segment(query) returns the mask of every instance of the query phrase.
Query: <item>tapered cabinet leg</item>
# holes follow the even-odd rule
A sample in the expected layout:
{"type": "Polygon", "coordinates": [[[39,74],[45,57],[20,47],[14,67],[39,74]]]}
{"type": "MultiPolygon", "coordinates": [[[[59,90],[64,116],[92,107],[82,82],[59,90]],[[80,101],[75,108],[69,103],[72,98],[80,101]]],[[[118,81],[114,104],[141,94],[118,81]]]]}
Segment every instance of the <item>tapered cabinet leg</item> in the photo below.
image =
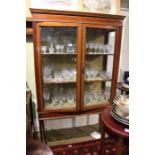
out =
{"type": "Polygon", "coordinates": [[[105,130],[103,124],[101,120],[101,115],[99,115],[99,123],[100,121],[99,125],[100,124],[101,138],[101,146],[100,155],[105,155],[106,149],[106,143],[105,134],[105,130]]]}
{"type": "Polygon", "coordinates": [[[40,136],[42,143],[44,140],[43,136],[44,138],[44,132],[43,129],[44,131],[43,127],[44,129],[43,125],[43,123],[44,125],[43,120],[39,120],[40,130],[40,136]]]}

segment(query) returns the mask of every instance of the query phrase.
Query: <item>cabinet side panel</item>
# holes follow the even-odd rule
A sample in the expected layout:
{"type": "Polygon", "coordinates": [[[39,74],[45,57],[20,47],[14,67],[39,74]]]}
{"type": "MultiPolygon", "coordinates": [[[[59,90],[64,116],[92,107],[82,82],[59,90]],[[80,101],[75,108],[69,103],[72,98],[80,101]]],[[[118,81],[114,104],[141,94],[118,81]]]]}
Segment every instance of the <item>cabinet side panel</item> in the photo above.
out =
{"type": "Polygon", "coordinates": [[[40,113],[43,109],[43,105],[42,90],[42,84],[41,80],[42,82],[41,73],[41,58],[39,49],[40,45],[40,39],[39,41],[40,35],[39,37],[40,32],[39,34],[38,31],[39,26],[38,28],[37,23],[33,23],[33,27],[34,33],[33,37],[34,47],[34,56],[35,60],[34,58],[35,62],[35,71],[36,87],[37,92],[38,108],[38,109],[40,113]]]}
{"type": "Polygon", "coordinates": [[[117,84],[118,75],[119,63],[120,57],[121,43],[122,31],[122,27],[119,27],[117,31],[116,29],[116,37],[115,48],[115,52],[113,66],[113,77],[112,82],[111,93],[110,102],[112,105],[113,101],[113,100],[116,94],[116,90],[117,84]]]}

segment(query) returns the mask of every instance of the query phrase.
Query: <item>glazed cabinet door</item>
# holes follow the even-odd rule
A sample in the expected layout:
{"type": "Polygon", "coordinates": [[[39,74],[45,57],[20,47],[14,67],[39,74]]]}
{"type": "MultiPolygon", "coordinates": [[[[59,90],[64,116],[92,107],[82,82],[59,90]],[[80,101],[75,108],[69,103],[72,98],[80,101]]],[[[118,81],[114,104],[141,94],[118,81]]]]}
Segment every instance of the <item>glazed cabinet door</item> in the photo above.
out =
{"type": "Polygon", "coordinates": [[[39,111],[42,112],[52,111],[59,112],[66,112],[77,111],[79,108],[80,96],[80,69],[81,59],[79,59],[81,54],[81,48],[80,44],[81,36],[81,25],[72,23],[52,22],[41,22],[39,23],[35,23],[34,27],[36,32],[34,37],[36,37],[35,48],[36,71],[38,92],[39,111]]]}
{"type": "Polygon", "coordinates": [[[94,25],[84,24],[83,27],[83,32],[82,61],[82,71],[83,71],[81,83],[82,83],[81,91],[82,109],[88,109],[99,108],[110,104],[110,100],[112,92],[112,83],[114,74],[113,73],[113,69],[115,50],[116,37],[116,33],[117,27],[100,25],[94,25]]]}

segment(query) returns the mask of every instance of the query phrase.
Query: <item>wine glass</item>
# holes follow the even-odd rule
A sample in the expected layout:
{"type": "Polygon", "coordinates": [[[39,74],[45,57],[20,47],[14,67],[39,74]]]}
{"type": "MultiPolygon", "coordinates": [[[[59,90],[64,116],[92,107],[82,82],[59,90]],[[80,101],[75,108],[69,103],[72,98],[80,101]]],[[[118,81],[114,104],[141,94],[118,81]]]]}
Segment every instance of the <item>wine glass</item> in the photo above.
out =
{"type": "Polygon", "coordinates": [[[43,54],[46,53],[47,49],[47,46],[46,45],[42,45],[41,48],[41,50],[43,54]]]}
{"type": "Polygon", "coordinates": [[[44,89],[43,92],[43,97],[45,101],[45,102],[49,102],[50,98],[50,94],[48,89],[44,89]]]}

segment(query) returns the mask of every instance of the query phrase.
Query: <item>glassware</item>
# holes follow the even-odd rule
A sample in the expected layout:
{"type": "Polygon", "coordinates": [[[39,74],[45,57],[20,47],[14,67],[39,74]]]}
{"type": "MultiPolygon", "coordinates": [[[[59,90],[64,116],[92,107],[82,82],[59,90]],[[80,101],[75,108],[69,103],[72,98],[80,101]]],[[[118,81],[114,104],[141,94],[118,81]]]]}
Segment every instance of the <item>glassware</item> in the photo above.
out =
{"type": "Polygon", "coordinates": [[[96,42],[94,45],[94,49],[95,51],[93,52],[98,53],[99,49],[98,51],[99,47],[99,46],[96,42]]]}
{"type": "Polygon", "coordinates": [[[46,45],[42,45],[41,48],[42,53],[45,54],[47,50],[47,46],[46,45]]]}
{"type": "Polygon", "coordinates": [[[113,76],[109,73],[105,71],[100,71],[99,74],[100,77],[106,79],[111,79],[112,77],[113,76]]]}
{"type": "Polygon", "coordinates": [[[71,43],[68,43],[66,49],[66,53],[76,53],[76,48],[75,44],[71,43]]]}
{"type": "Polygon", "coordinates": [[[62,76],[62,71],[60,70],[55,70],[54,72],[54,76],[55,80],[60,81],[62,81],[63,77],[62,76]]]}
{"type": "Polygon", "coordinates": [[[54,47],[52,43],[51,44],[49,48],[49,53],[52,53],[50,54],[54,53],[54,47]]]}
{"type": "Polygon", "coordinates": [[[67,100],[68,104],[74,104],[74,95],[73,94],[69,94],[68,96],[67,94],[67,100]]]}
{"type": "Polygon", "coordinates": [[[105,91],[104,94],[106,102],[107,101],[111,100],[110,99],[110,91],[105,91]]]}
{"type": "Polygon", "coordinates": [[[86,46],[86,53],[89,53],[89,43],[87,43],[86,46]]]}
{"type": "Polygon", "coordinates": [[[93,92],[89,92],[89,96],[90,104],[93,104],[95,100],[94,95],[94,93],[93,92]]]}
{"type": "Polygon", "coordinates": [[[66,95],[62,95],[61,98],[64,105],[67,101],[67,99],[66,95]]]}
{"type": "Polygon", "coordinates": [[[70,69],[70,73],[71,77],[72,80],[76,80],[76,73],[77,75],[76,69],[72,68],[74,69],[70,69]]]}
{"type": "Polygon", "coordinates": [[[93,79],[97,78],[98,72],[98,71],[94,69],[90,69],[89,71],[89,75],[91,79],[93,79]]]}
{"type": "Polygon", "coordinates": [[[104,52],[106,53],[110,53],[112,49],[112,45],[107,44],[105,45],[104,46],[104,52]]]}
{"type": "Polygon", "coordinates": [[[50,98],[50,94],[48,90],[46,89],[44,89],[43,92],[43,97],[45,101],[45,102],[49,102],[50,98]]]}
{"type": "Polygon", "coordinates": [[[56,53],[61,53],[61,46],[62,45],[59,44],[55,45],[56,53]]]}
{"type": "Polygon", "coordinates": [[[104,53],[104,45],[103,44],[99,44],[98,47],[98,52],[100,53],[104,53]]]}
{"type": "Polygon", "coordinates": [[[91,41],[89,44],[89,53],[93,53],[93,43],[91,41]]]}
{"type": "Polygon", "coordinates": [[[58,97],[59,103],[59,104],[63,104],[63,100],[62,96],[60,96],[58,97]]]}
{"type": "Polygon", "coordinates": [[[64,45],[60,45],[60,53],[64,53],[64,45]]]}
{"type": "Polygon", "coordinates": [[[99,96],[98,100],[99,98],[99,102],[104,102],[105,98],[104,91],[100,91],[98,95],[99,95],[98,98],[99,96]]]}
{"type": "Polygon", "coordinates": [[[106,79],[111,79],[112,77],[112,75],[108,72],[103,72],[105,80],[106,79]]]}
{"type": "Polygon", "coordinates": [[[69,69],[65,68],[63,68],[62,71],[62,76],[64,79],[65,80],[70,80],[70,73],[69,69]]]}
{"type": "Polygon", "coordinates": [[[90,69],[87,67],[86,66],[85,73],[85,77],[86,79],[90,79],[90,69]]]}
{"type": "Polygon", "coordinates": [[[89,93],[87,92],[85,92],[84,97],[84,102],[85,104],[89,104],[90,102],[89,93]]]}
{"type": "Polygon", "coordinates": [[[46,65],[43,69],[43,79],[45,82],[52,79],[51,73],[51,69],[49,65],[47,67],[46,65]]]}
{"type": "Polygon", "coordinates": [[[57,105],[59,102],[59,100],[57,96],[53,96],[52,98],[51,96],[51,101],[53,105],[57,105]]]}

